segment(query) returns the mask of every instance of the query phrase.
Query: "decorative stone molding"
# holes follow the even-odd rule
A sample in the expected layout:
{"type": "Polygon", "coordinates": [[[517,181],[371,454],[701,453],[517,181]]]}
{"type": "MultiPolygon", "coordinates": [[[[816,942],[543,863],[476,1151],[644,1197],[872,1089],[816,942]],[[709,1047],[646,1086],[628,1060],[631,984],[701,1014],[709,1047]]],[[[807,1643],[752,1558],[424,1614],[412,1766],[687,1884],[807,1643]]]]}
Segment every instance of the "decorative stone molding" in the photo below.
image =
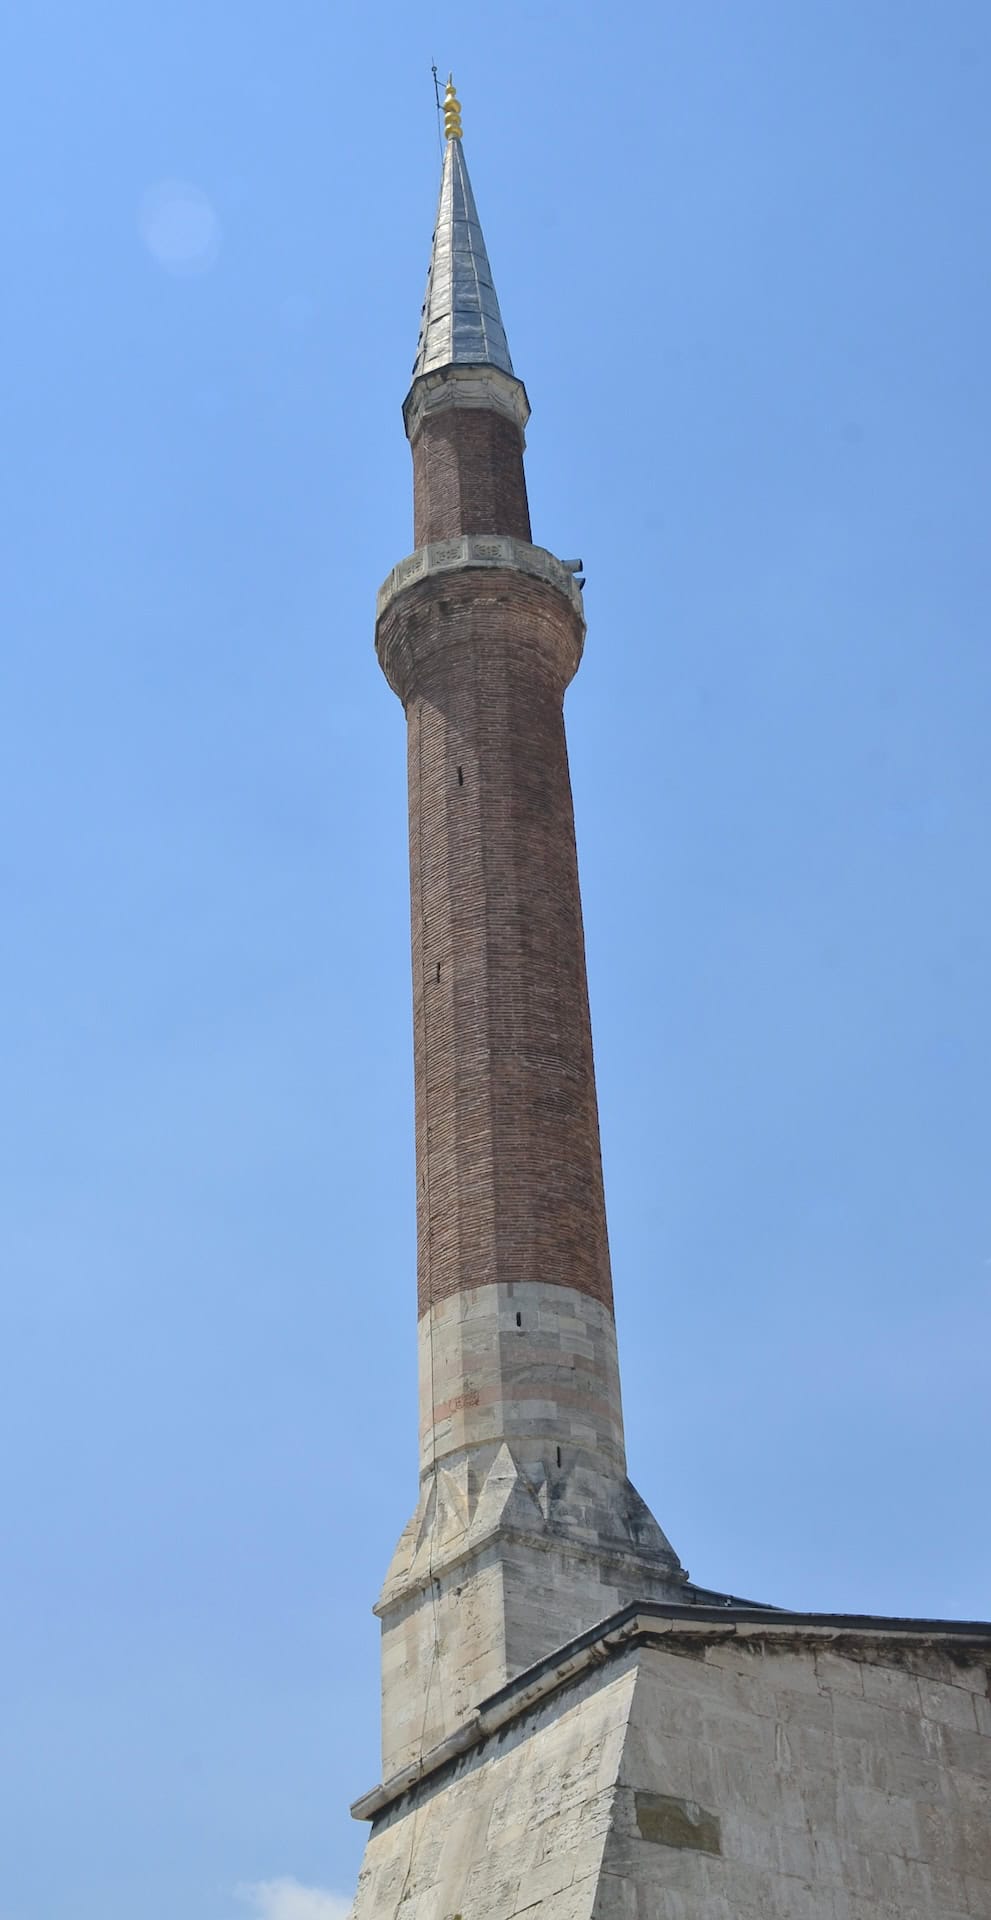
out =
{"type": "Polygon", "coordinates": [[[483,1475],[477,1458],[462,1457],[423,1480],[417,1509],[400,1538],[374,1611],[382,1617],[410,1600],[455,1567],[465,1567],[464,1587],[469,1590],[473,1576],[466,1563],[479,1558],[496,1538],[513,1535],[533,1552],[570,1551],[584,1563],[579,1578],[589,1581],[591,1613],[611,1572],[646,1593],[658,1585],[682,1588],[688,1579],[674,1551],[626,1475],[598,1471],[594,1455],[577,1456],[569,1472],[555,1475],[536,1462],[523,1469],[509,1446],[503,1441],[483,1475]]]}
{"type": "Polygon", "coordinates": [[[584,606],[581,592],[572,573],[549,551],[506,536],[481,534],[471,534],[433,543],[418,549],[392,569],[378,592],[375,617],[379,621],[397,596],[411,586],[436,573],[479,568],[508,568],[548,583],[562,593],[579,619],[582,635],[585,630],[584,606]]]}
{"type": "MultiPolygon", "coordinates": [[[[639,1716],[669,1761],[676,1752],[691,1778],[685,1741],[695,1739],[687,1714],[675,1740],[657,1725],[656,1706],[665,1695],[669,1708],[704,1697],[709,1725],[721,1727],[717,1698],[724,1689],[724,1711],[770,1728],[781,1708],[763,1674],[776,1661],[779,1688],[784,1660],[792,1684],[789,1732],[839,1705],[858,1720],[858,1756],[869,1739],[891,1767],[908,1725],[934,1774],[945,1770],[947,1787],[954,1786],[952,1761],[944,1759],[946,1735],[966,1739],[975,1784],[982,1750],[990,1626],[978,1623],[799,1614],[749,1606],[637,1601],[583,1633],[491,1694],[446,1738],[352,1804],[353,1818],[372,1821],[414,1789],[407,1811],[432,1799],[443,1775],[452,1780],[456,1761],[467,1774],[466,1756],[482,1752],[495,1734],[508,1750],[514,1724],[528,1758],[527,1789],[531,1798],[544,1702],[601,1698],[608,1703],[608,1724],[588,1744],[598,1766],[616,1722],[613,1676],[629,1670],[630,1655],[684,1660],[700,1685],[678,1684],[676,1666],[660,1671],[653,1713],[639,1716]],[[968,1730],[972,1713],[981,1732],[968,1730]]],[[[799,1791],[803,1773],[834,1782],[843,1775],[842,1741],[815,1765],[796,1769],[799,1791]]],[[[947,1793],[932,1833],[944,1848],[962,1816],[947,1793]]],[[[893,1795],[888,1795],[876,1814],[891,1835],[893,1795]]],[[[654,1742],[638,1746],[638,1778],[654,1742]]],[[[559,1782],[565,1770],[557,1753],[550,1774],[559,1782]]],[[[529,1802],[521,1804],[520,1825],[528,1830],[529,1802]]],[[[475,1780],[476,1827],[484,1834],[475,1780]]],[[[409,1844],[404,1831],[400,1839],[408,1872],[409,1844]]],[[[560,1705],[549,1724],[561,1726],[560,1705]]],[[[602,1788],[601,1770],[589,1798],[602,1788]]],[[[443,1821],[450,1811],[435,1799],[443,1821]]],[[[906,1796],[919,1791],[917,1774],[906,1796]]],[[[841,1857],[834,1842],[829,1858],[841,1857]]]]}
{"type": "Polygon", "coordinates": [[[493,410],[515,421],[525,445],[524,430],[530,415],[529,402],[523,382],[495,366],[450,366],[416,377],[403,406],[403,415],[408,440],[413,441],[428,415],[454,407],[493,410]]]}

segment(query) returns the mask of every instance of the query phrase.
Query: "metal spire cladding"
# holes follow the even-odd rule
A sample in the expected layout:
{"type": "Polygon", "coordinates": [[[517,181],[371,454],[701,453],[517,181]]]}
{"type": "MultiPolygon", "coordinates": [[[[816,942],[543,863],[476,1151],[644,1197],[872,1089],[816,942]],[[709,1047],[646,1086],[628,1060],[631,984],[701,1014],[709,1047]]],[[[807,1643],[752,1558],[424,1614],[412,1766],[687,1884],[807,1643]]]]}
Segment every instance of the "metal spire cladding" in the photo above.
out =
{"type": "Polygon", "coordinates": [[[492,366],[512,376],[513,367],[462,146],[460,112],[453,86],[449,81],[444,106],[446,145],[441,186],[413,378],[453,365],[492,366]]]}

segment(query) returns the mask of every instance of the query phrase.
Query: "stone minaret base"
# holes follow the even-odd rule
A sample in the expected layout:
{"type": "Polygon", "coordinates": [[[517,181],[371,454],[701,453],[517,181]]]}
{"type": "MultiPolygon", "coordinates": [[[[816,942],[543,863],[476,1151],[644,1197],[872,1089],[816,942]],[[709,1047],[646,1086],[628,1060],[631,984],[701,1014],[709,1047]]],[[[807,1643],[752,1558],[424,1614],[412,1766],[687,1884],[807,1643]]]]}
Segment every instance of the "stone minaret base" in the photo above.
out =
{"type": "Polygon", "coordinates": [[[985,1920],[991,1912],[991,1706],[987,1697],[991,1634],[987,1627],[758,1613],[686,1618],[685,1608],[630,1609],[486,1701],[472,1726],[405,1791],[379,1789],[353,1811],[373,1822],[352,1920],[518,1920],[869,1920],[985,1920]]]}

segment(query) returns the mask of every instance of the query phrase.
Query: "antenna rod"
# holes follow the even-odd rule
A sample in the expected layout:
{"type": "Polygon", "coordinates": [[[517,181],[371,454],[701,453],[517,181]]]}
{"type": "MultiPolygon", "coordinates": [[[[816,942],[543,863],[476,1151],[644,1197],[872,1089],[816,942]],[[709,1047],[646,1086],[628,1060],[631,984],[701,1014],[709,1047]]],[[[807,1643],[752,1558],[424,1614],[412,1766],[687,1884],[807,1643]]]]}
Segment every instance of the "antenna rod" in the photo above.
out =
{"type": "Polygon", "coordinates": [[[433,79],[437,120],[437,129],[439,149],[443,158],[444,144],[440,124],[442,108],[437,65],[435,60],[431,67],[433,79]]]}

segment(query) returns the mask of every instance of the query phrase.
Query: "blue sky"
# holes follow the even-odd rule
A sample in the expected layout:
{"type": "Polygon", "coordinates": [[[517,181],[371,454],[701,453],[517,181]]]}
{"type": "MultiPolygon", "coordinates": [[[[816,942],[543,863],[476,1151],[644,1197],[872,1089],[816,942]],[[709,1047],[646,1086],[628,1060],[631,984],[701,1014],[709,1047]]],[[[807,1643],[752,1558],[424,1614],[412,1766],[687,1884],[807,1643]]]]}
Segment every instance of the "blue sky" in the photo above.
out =
{"type": "Polygon", "coordinates": [[[988,1612],[989,1066],[989,189],[991,22],[984,4],[702,0],[695,7],[259,5],[34,2],[3,26],[4,640],[0,664],[4,935],[0,950],[3,1580],[0,1586],[0,1920],[333,1920],[353,1883],[363,1837],[346,1806],[378,1777],[377,1629],[369,1609],[415,1492],[412,1110],[403,720],[371,651],[375,587],[411,544],[410,475],[400,416],[416,335],[439,170],[429,61],[456,68],[470,166],[514,357],[534,405],[527,457],[536,540],[587,563],[588,653],[567,703],[632,1473],[696,1579],[799,1607],[975,1617],[988,1612]]]}

